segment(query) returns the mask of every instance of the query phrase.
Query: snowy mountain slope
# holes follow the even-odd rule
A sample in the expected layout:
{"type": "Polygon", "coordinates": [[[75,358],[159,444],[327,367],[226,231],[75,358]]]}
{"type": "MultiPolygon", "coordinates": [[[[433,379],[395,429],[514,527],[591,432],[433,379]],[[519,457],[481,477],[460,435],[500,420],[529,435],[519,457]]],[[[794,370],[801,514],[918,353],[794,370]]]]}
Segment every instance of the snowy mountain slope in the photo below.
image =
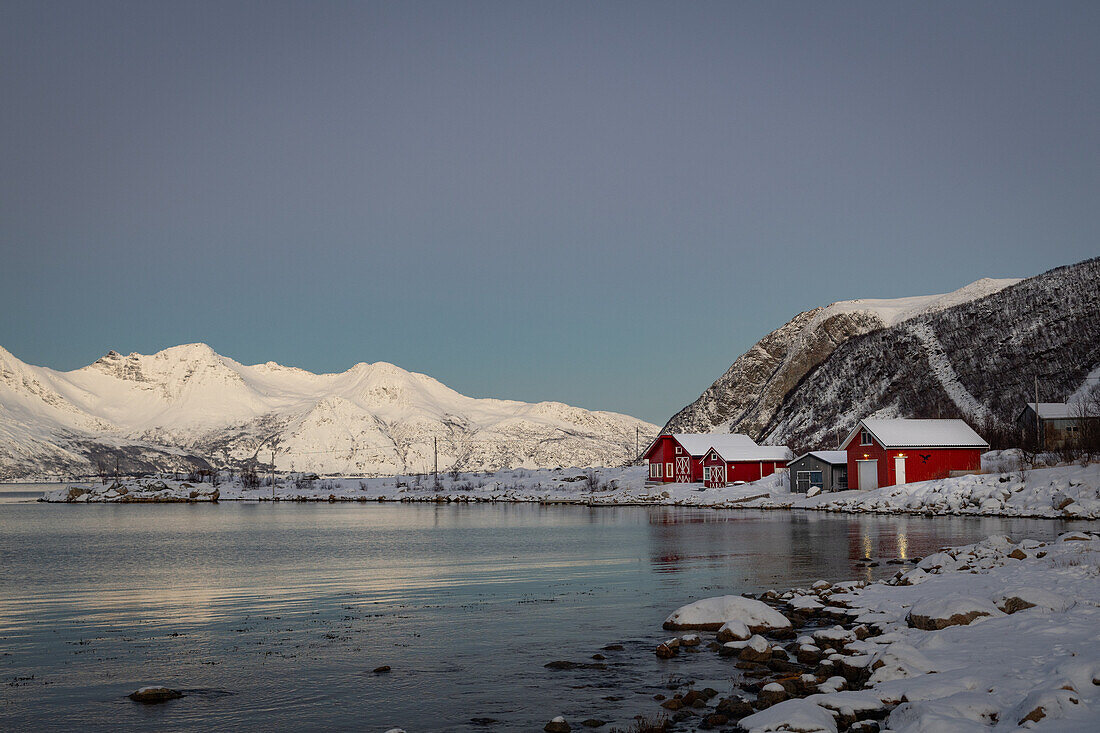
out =
{"type": "Polygon", "coordinates": [[[203,343],[169,348],[152,355],[109,353],[91,365],[67,373],[25,364],[0,348],[0,479],[46,474],[92,473],[100,462],[113,468],[116,457],[124,470],[163,470],[209,463],[231,467],[255,459],[267,464],[274,447],[278,469],[371,475],[430,470],[433,464],[433,443],[438,440],[440,468],[483,469],[505,466],[618,465],[633,458],[636,433],[644,441],[656,434],[656,426],[616,413],[589,411],[554,402],[534,403],[466,397],[425,375],[412,373],[388,363],[360,364],[338,374],[317,374],[272,363],[248,366],[217,354],[203,343]]]}
{"type": "Polygon", "coordinates": [[[788,444],[799,449],[829,448],[863,416],[964,417],[982,431],[1009,430],[1024,402],[1032,398],[1034,377],[1038,377],[1042,399],[1061,400],[1082,389],[1088,375],[1100,365],[1100,259],[1093,259],[1021,281],[980,281],[960,291],[926,301],[928,308],[908,306],[881,311],[860,311],[852,301],[803,314],[764,339],[731,367],[730,371],[670,422],[687,421],[697,430],[712,429],[706,422],[712,416],[723,418],[711,424],[719,429],[754,434],[763,442],[788,444]],[[759,362],[763,344],[771,344],[772,362],[759,362]],[[755,360],[755,373],[745,368],[755,360]]]}
{"type": "Polygon", "coordinates": [[[952,293],[891,299],[862,299],[838,302],[801,313],[785,325],[766,336],[741,357],[694,402],[672,417],[665,427],[671,432],[739,432],[763,438],[765,429],[789,392],[812,370],[831,356],[838,346],[854,337],[899,324],[925,314],[938,312],[997,292],[1020,281],[1015,279],[987,279],[979,280],[952,293]]]}

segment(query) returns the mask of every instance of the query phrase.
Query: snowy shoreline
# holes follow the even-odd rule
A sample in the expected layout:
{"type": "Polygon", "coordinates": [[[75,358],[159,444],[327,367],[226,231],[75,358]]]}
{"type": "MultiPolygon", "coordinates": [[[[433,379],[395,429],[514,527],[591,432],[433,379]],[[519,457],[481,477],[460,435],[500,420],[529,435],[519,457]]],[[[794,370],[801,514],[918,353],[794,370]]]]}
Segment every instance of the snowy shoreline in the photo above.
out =
{"type": "MultiPolygon", "coordinates": [[[[1075,519],[1100,519],[1100,462],[960,476],[867,491],[831,492],[810,497],[789,491],[785,474],[775,474],[753,483],[706,489],[700,484],[646,484],[646,467],[610,468],[516,469],[487,473],[450,473],[437,476],[421,475],[374,478],[279,478],[274,496],[270,485],[246,489],[237,479],[216,485],[167,479],[133,479],[104,483],[67,483],[64,488],[45,492],[41,500],[53,503],[164,503],[234,501],[475,503],[500,502],[596,506],[677,506],[722,509],[806,510],[845,513],[857,513],[1075,519]]],[[[998,465],[994,455],[988,463],[998,465]]]]}
{"type": "Polygon", "coordinates": [[[811,588],[766,592],[757,599],[737,596],[702,599],[672,612],[665,628],[705,630],[670,639],[656,648],[657,657],[676,660],[676,672],[690,674],[690,663],[680,652],[727,655],[742,677],[723,698],[717,689],[697,690],[690,683],[662,702],[656,718],[702,730],[733,725],[748,733],[865,731],[888,732],[1036,730],[1093,731],[1100,697],[1100,639],[1095,632],[1100,616],[1100,532],[1065,532],[1051,543],[994,536],[972,545],[946,548],[899,570],[893,577],[872,583],[816,581],[811,588]],[[765,614],[782,614],[778,623],[765,614]]]}

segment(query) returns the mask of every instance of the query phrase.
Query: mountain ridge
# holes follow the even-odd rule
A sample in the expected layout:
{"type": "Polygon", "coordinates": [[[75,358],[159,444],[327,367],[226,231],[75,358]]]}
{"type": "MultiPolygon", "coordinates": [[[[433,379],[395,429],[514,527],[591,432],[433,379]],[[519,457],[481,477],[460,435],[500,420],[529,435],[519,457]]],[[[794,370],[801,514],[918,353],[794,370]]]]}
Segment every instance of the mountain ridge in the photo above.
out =
{"type": "Polygon", "coordinates": [[[467,397],[431,377],[384,362],[359,362],[343,372],[318,374],[269,361],[249,366],[221,355],[202,342],[170,347],[149,355],[111,351],[87,366],[65,372],[25,364],[5,349],[0,350],[0,478],[22,478],[37,474],[94,473],[117,457],[123,470],[146,471],[214,464],[233,467],[270,459],[261,454],[275,448],[278,469],[370,475],[423,471],[435,465],[434,446],[439,443],[439,468],[547,467],[561,465],[622,464],[633,458],[635,437],[655,435],[657,426],[619,413],[586,410],[555,402],[528,403],[514,400],[467,397]]]}
{"type": "Polygon", "coordinates": [[[798,314],[788,323],[763,337],[706,390],[667,422],[664,430],[746,432],[762,442],[789,444],[799,450],[832,447],[836,431],[847,432],[859,418],[872,416],[963,417],[987,432],[1009,439],[1016,411],[1028,397],[1033,375],[1052,399],[1075,393],[1100,362],[1100,257],[1023,279],[981,279],[948,294],[882,301],[842,301],[798,314]]]}

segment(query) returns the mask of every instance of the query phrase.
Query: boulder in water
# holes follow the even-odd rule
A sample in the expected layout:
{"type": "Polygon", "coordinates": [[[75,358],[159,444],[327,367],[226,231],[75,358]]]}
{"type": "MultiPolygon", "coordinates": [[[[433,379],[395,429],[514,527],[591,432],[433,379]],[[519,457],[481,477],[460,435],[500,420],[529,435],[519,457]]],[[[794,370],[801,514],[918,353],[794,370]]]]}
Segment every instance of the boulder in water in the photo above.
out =
{"type": "Polygon", "coordinates": [[[138,689],[128,695],[129,699],[138,702],[149,704],[159,703],[182,697],[182,693],[176,690],[161,686],[147,686],[138,689]]]}

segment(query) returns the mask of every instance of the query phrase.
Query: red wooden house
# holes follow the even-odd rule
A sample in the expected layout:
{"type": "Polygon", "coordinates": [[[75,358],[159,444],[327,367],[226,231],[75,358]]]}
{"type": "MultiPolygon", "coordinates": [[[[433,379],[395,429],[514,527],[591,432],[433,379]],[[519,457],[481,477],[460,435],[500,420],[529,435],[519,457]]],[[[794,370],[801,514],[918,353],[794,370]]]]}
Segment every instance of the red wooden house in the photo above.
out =
{"type": "Polygon", "coordinates": [[[870,490],[876,488],[935,479],[981,470],[980,455],[990,447],[965,421],[956,419],[899,419],[867,418],[859,422],[841,445],[848,455],[848,481],[850,489],[870,490]]]}
{"type": "Polygon", "coordinates": [[[649,465],[649,481],[665,483],[703,483],[709,487],[723,486],[732,481],[754,481],[784,468],[792,454],[786,446],[759,446],[747,435],[712,433],[708,434],[664,434],[657,437],[642,456],[649,465]]]}

